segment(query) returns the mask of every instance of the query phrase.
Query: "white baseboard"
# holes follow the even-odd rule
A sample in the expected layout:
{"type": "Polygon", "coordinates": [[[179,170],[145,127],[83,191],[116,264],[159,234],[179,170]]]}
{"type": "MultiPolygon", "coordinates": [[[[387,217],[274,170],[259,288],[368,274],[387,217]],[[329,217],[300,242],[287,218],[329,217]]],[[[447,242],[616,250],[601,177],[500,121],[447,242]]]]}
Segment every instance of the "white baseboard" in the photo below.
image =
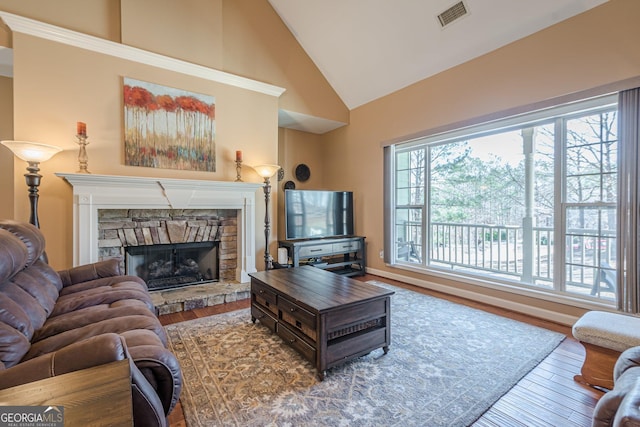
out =
{"type": "Polygon", "coordinates": [[[507,299],[494,297],[481,293],[452,287],[426,280],[414,278],[367,267],[366,272],[370,274],[395,280],[428,289],[464,298],[521,313],[542,319],[552,321],[564,325],[571,326],[578,320],[577,316],[570,315],[558,312],[511,301],[507,299]]]}

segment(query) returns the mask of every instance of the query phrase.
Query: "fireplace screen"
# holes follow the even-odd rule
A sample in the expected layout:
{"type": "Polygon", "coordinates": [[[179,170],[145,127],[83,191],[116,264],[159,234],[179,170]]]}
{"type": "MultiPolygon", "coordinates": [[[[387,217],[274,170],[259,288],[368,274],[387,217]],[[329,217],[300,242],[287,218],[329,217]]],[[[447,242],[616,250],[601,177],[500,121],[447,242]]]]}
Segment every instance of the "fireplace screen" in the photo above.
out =
{"type": "Polygon", "coordinates": [[[126,259],[125,263],[127,274],[138,276],[145,280],[150,290],[156,290],[172,288],[204,283],[218,280],[218,242],[208,242],[152,245],[146,246],[130,246],[125,248],[126,254],[126,259]]]}

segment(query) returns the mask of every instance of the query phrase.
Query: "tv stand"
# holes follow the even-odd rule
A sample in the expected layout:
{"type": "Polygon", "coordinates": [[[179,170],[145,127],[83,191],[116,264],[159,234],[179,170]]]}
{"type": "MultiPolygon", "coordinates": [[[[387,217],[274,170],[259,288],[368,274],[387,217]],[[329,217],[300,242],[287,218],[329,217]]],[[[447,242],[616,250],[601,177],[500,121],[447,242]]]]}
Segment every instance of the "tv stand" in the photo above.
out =
{"type": "Polygon", "coordinates": [[[297,240],[283,240],[279,241],[279,247],[287,249],[290,262],[293,268],[302,265],[309,265],[343,275],[348,276],[365,275],[366,254],[364,237],[354,236],[349,237],[297,240]]]}

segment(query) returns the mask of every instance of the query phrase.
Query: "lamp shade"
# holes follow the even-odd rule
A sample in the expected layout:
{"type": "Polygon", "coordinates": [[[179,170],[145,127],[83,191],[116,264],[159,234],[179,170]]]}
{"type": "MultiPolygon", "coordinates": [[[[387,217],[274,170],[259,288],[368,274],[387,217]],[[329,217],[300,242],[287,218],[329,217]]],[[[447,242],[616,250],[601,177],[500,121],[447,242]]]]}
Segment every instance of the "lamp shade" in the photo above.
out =
{"type": "Polygon", "coordinates": [[[261,177],[265,178],[269,178],[273,176],[280,168],[280,166],[278,165],[269,164],[266,164],[262,165],[252,166],[252,167],[261,177]]]}
{"type": "Polygon", "coordinates": [[[63,149],[59,147],[36,142],[22,141],[18,141],[2,140],[0,143],[10,149],[14,154],[14,155],[23,160],[29,162],[43,162],[48,160],[63,149]]]}

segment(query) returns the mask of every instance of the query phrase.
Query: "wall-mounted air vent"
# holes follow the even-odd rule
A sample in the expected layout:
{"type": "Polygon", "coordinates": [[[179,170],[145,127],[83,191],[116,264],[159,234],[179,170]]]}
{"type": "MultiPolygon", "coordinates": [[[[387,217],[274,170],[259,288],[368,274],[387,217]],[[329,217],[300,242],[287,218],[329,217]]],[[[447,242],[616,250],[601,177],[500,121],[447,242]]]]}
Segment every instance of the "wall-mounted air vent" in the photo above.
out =
{"type": "Polygon", "coordinates": [[[468,9],[463,1],[460,1],[438,15],[438,19],[442,27],[444,27],[450,24],[456,20],[468,14],[468,9]]]}

